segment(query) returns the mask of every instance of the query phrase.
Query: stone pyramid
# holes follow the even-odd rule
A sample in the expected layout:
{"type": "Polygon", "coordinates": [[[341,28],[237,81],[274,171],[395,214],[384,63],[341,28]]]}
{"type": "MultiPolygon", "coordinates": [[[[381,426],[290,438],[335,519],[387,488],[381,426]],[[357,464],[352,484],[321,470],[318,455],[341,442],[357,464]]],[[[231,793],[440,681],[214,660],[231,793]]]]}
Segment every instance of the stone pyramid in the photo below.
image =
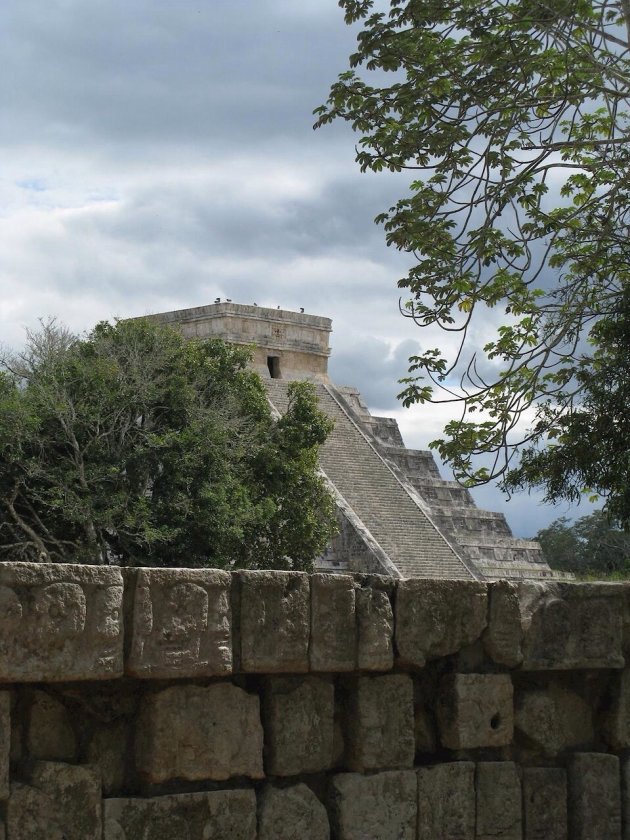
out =
{"type": "Polygon", "coordinates": [[[536,542],[514,538],[503,514],[478,509],[466,488],[442,478],[431,452],[406,448],[395,420],[371,415],[356,388],[332,384],[328,375],[330,319],[309,314],[218,301],[211,305],[153,315],[156,320],[178,326],[187,337],[216,337],[240,344],[255,344],[253,364],[265,383],[271,406],[280,414],[287,409],[287,384],[294,379],[308,379],[314,383],[322,410],[334,421],[334,430],[320,453],[320,464],[336,500],[340,532],[316,564],[317,570],[333,572],[351,571],[384,574],[400,578],[416,577],[451,579],[554,579],[567,577],[550,569],[536,542]]]}

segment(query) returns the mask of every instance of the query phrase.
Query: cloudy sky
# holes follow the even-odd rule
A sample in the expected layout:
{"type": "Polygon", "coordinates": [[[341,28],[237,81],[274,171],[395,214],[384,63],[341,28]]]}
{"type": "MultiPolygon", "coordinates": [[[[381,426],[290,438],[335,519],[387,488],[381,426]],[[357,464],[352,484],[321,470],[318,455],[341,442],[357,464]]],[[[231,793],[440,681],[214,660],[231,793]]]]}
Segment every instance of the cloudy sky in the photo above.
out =
{"type": "MultiPolygon", "coordinates": [[[[54,315],[79,332],[98,321],[205,304],[218,296],[328,316],[333,319],[331,374],[335,382],[359,386],[373,412],[397,417],[408,445],[422,448],[441,431],[446,411],[428,406],[404,411],[396,402],[397,379],[405,374],[407,356],[435,342],[399,315],[396,280],[405,273],[407,258],[388,249],[372,218],[403,194],[405,179],[390,175],[360,175],[354,161],[354,136],[342,124],[312,132],[312,110],[326,99],[329,86],[345,67],[355,39],[334,0],[132,0],[5,0],[0,9],[2,68],[0,87],[0,341],[14,347],[22,344],[25,327],[36,327],[38,318],[54,315]]],[[[519,496],[507,503],[492,487],[477,493],[481,505],[505,512],[516,534],[528,535],[567,510],[539,506],[535,497],[519,496]]]]}

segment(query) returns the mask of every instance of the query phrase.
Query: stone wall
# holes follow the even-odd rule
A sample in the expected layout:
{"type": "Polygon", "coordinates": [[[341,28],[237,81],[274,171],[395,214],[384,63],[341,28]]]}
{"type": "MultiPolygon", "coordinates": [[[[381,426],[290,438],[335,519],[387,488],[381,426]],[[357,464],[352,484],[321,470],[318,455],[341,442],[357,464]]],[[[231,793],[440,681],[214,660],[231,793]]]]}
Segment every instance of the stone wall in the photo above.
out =
{"type": "Polygon", "coordinates": [[[389,579],[365,576],[202,570],[125,570],[98,567],[4,563],[0,571],[0,837],[19,840],[359,840],[630,840],[630,670],[624,667],[630,644],[630,587],[620,584],[521,584],[389,579]]]}

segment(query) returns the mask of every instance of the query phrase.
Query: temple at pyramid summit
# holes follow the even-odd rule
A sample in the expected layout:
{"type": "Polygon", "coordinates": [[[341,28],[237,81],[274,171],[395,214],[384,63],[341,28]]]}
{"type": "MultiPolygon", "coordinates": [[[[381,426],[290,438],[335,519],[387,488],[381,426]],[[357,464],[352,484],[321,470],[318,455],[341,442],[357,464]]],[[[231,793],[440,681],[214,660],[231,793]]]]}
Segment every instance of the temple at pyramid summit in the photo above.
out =
{"type": "Polygon", "coordinates": [[[443,479],[431,452],[406,448],[395,419],[371,415],[355,386],[333,384],[328,376],[330,319],[299,312],[226,302],[152,315],[153,320],[179,327],[186,337],[221,338],[232,343],[254,345],[253,366],[263,379],[271,405],[279,414],[286,410],[288,382],[307,379],[314,383],[321,409],[334,421],[334,430],[320,452],[320,465],[336,501],[340,532],[314,566],[318,571],[379,573],[400,578],[410,577],[481,580],[564,579],[568,576],[549,569],[537,542],[514,538],[503,514],[479,509],[468,491],[452,480],[443,479]]]}

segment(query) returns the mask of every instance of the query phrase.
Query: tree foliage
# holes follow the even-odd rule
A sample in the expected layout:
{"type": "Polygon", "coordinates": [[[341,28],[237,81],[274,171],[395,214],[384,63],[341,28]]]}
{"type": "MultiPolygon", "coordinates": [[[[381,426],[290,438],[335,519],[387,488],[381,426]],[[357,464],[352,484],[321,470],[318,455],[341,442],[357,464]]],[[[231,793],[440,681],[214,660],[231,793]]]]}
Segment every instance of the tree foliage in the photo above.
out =
{"type": "Polygon", "coordinates": [[[540,530],[535,537],[540,543],[545,558],[552,568],[584,575],[628,575],[630,571],[630,535],[614,526],[602,511],[597,511],[572,523],[565,517],[558,518],[546,528],[540,530]]]}
{"type": "Polygon", "coordinates": [[[317,449],[330,432],[330,421],[318,410],[314,393],[305,382],[291,385],[288,413],[278,421],[272,417],[260,378],[246,368],[249,351],[217,341],[185,340],[177,331],[143,320],[101,324],[81,339],[52,323],[31,335],[25,352],[5,358],[0,378],[0,556],[13,559],[168,566],[201,566],[308,569],[330,538],[334,521],[332,500],[317,469],[317,449]]]}
{"type": "Polygon", "coordinates": [[[375,11],[373,0],[340,0],[347,23],[360,24],[357,49],[318,113],[317,126],[342,118],[360,134],[356,158],[362,170],[412,171],[409,193],[376,219],[385,226],[387,243],[414,256],[414,263],[399,285],[409,296],[401,311],[422,327],[438,326],[450,335],[413,358],[401,397],[404,404],[451,401],[462,411],[433,445],[468,485],[499,478],[507,489],[533,483],[544,487],[548,501],[594,491],[607,495],[616,517],[630,522],[630,496],[621,487],[628,473],[626,424],[602,417],[608,400],[606,378],[616,390],[610,402],[622,400],[628,357],[612,334],[625,328],[630,275],[630,152],[627,102],[630,88],[630,0],[391,0],[388,11],[375,11]],[[611,457],[581,457],[596,433],[598,454],[611,437],[611,457]],[[520,471],[512,458],[523,444],[528,452],[520,471]],[[518,435],[526,420],[530,429],[518,435]]]}

